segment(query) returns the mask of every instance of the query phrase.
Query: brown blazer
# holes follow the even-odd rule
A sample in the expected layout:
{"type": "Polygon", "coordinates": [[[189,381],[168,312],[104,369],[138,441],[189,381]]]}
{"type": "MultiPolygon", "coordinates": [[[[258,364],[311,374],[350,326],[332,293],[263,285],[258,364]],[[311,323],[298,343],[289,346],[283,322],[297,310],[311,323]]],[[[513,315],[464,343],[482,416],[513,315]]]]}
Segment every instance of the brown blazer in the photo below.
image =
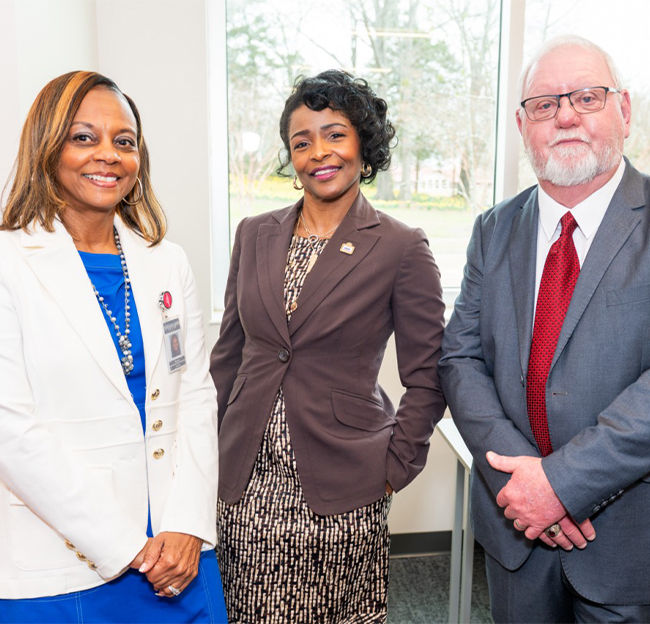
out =
{"type": "Polygon", "coordinates": [[[243,220],[237,229],[226,293],[220,336],[211,354],[211,373],[218,391],[219,421],[220,497],[227,503],[236,503],[247,486],[279,386],[283,387],[288,425],[306,501],[315,514],[326,515],[342,513],[378,500],[384,493],[387,480],[396,491],[402,489],[423,469],[433,428],[446,408],[437,373],[443,329],[444,306],[441,293],[440,275],[423,233],[375,210],[360,193],[305,281],[290,323],[285,318],[283,284],[288,250],[302,199],[295,206],[243,220]],[[406,390],[396,411],[377,380],[386,342],[395,331],[400,379],[406,390]],[[355,248],[351,255],[340,250],[346,242],[355,248]]]}

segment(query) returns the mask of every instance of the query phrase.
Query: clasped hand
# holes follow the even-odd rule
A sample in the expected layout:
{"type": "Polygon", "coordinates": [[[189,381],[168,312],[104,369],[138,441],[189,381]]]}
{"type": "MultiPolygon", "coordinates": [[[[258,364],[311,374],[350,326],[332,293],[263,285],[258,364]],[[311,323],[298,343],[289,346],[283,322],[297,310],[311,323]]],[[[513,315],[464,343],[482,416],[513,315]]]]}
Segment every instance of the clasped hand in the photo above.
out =
{"type": "Polygon", "coordinates": [[[148,581],[152,584],[154,589],[160,596],[173,597],[173,593],[168,589],[171,585],[181,593],[197,575],[202,544],[202,540],[194,536],[181,533],[169,532],[162,532],[154,538],[150,538],[129,566],[146,574],[148,581]]]}
{"type": "Polygon", "coordinates": [[[504,509],[505,518],[515,521],[513,527],[524,532],[527,538],[533,540],[538,538],[550,547],[559,546],[566,550],[571,550],[575,546],[581,549],[595,538],[595,531],[589,519],[580,524],[574,521],[553,490],[542,467],[540,458],[521,456],[512,457],[502,456],[490,451],[485,455],[491,467],[499,471],[511,474],[510,480],[500,491],[496,499],[497,504],[504,509]],[[543,531],[557,522],[562,530],[556,537],[551,537],[543,531]]]}

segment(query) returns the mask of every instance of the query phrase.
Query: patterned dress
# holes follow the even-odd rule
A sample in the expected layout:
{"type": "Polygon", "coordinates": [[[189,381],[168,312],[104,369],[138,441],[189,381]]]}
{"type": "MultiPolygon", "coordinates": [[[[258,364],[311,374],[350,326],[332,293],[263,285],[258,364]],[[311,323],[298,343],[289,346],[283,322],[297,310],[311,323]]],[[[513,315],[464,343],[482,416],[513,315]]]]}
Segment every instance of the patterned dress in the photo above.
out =
{"type": "MultiPolygon", "coordinates": [[[[353,623],[385,622],[388,581],[389,536],[387,519],[392,497],[387,495],[367,506],[340,515],[322,516],[314,514],[306,504],[297,468],[285,415],[285,400],[280,386],[248,485],[240,501],[230,506],[219,499],[217,514],[217,554],[222,576],[228,614],[230,623],[353,623]]],[[[326,245],[328,240],[320,240],[313,244],[306,238],[293,236],[288,255],[284,287],[286,315],[289,321],[311,264],[326,245]]]]}

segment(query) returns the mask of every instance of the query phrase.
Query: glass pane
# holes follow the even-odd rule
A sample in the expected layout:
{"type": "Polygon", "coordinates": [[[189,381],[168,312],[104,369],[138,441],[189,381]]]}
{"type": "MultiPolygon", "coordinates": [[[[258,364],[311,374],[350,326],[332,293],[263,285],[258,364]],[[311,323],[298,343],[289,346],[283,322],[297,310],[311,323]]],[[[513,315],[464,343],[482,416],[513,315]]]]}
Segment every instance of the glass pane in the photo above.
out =
{"type": "MultiPolygon", "coordinates": [[[[647,26],[650,21],[650,2],[646,0],[619,0],[615,5],[609,0],[527,0],[524,53],[524,59],[528,59],[538,46],[551,37],[564,34],[576,34],[590,39],[605,49],[613,58],[623,77],[623,86],[631,91],[632,103],[632,123],[631,134],[625,144],[625,154],[636,168],[645,172],[650,171],[650,74],[647,70],[647,54],[641,42],[647,37],[647,26]]],[[[523,189],[537,182],[522,148],[519,163],[519,188],[523,189]]]]}
{"type": "Polygon", "coordinates": [[[242,217],[287,206],[300,199],[289,178],[276,176],[277,154],[282,147],[277,127],[283,106],[297,75],[313,75],[328,68],[342,68],[368,81],[373,89],[389,103],[389,114],[396,127],[399,141],[390,171],[379,175],[373,186],[361,188],[375,207],[413,226],[422,227],[429,236],[431,247],[441,269],[447,302],[452,303],[461,280],[467,243],[475,216],[492,204],[493,188],[499,21],[499,0],[331,0],[327,3],[310,0],[228,0],[227,9],[229,102],[229,136],[231,223],[233,231],[242,217]]]}

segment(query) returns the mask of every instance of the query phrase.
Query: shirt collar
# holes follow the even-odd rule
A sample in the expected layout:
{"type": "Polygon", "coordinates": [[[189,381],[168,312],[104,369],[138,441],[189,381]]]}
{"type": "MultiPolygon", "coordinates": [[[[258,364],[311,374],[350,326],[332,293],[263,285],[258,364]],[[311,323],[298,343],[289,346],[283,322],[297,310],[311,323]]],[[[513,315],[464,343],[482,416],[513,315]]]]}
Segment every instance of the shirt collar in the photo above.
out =
{"type": "MultiPolygon", "coordinates": [[[[625,171],[625,160],[622,159],[613,177],[602,187],[571,209],[579,228],[586,239],[590,239],[596,232],[600,224],[625,171]]],[[[555,233],[561,218],[569,209],[555,201],[538,184],[538,196],[541,226],[548,241],[550,241],[555,233]]]]}

